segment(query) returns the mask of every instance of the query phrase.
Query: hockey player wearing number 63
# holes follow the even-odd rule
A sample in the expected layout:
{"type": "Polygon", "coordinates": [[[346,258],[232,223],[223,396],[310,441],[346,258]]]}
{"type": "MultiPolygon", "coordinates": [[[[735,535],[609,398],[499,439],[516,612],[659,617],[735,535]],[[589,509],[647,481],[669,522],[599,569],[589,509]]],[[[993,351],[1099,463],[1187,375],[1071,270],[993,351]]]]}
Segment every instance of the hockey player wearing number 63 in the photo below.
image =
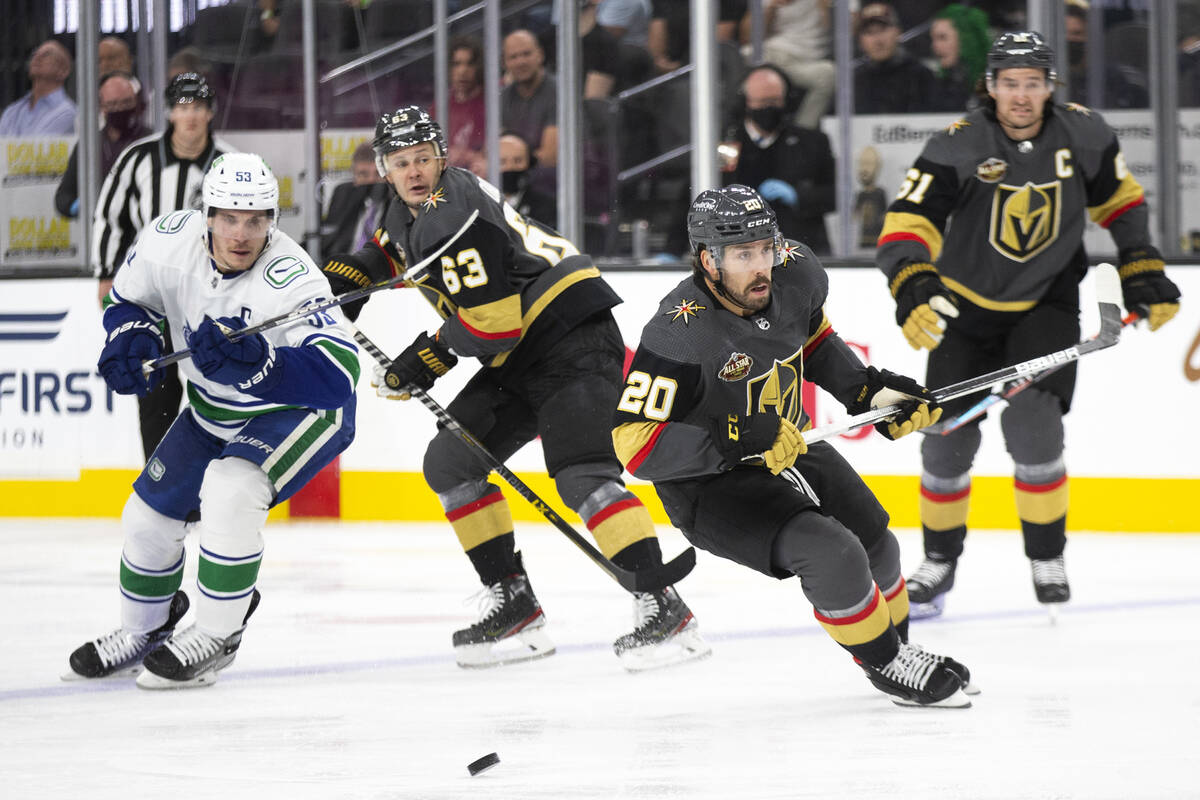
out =
{"type": "MultiPolygon", "coordinates": [[[[1126,308],[1143,310],[1151,331],[1166,323],[1179,309],[1180,290],[1165,275],[1163,259],[1150,242],[1143,190],[1127,168],[1115,134],[1097,112],[1076,104],[1055,104],[1051,98],[1056,77],[1054,53],[1035,31],[999,36],[987,56],[985,104],[928,141],[886,215],[876,257],[897,303],[896,319],[912,347],[929,349],[926,383],[939,386],[1073,345],[1080,336],[1079,284],[1089,265],[1082,241],[1086,215],[1109,231],[1119,252],[1119,271],[1126,308]]],[[[1063,559],[1068,502],[1063,420],[1073,396],[1077,364],[1072,363],[1011,399],[999,421],[1013,461],[1015,498],[1037,599],[1052,610],[1071,596],[1063,559]]],[[[970,469],[981,442],[980,419],[942,436],[930,435],[922,441],[921,511],[925,559],[908,579],[914,619],[941,613],[964,547],[971,482],[970,469]]],[[[945,404],[951,418],[975,401],[965,398],[945,404]]]]}
{"type": "MultiPolygon", "coordinates": [[[[356,253],[332,256],[324,268],[338,294],[399,276],[450,240],[476,209],[480,214],[433,266],[412,277],[412,282],[445,321],[433,334],[422,333],[376,377],[380,395],[407,400],[409,386],[428,389],[462,357],[477,358],[483,365],[446,409],[487,449],[502,461],[539,435],[548,469],[564,502],[582,517],[604,556],[623,569],[634,571],[662,565],[661,552],[649,512],[624,485],[609,433],[609,421],[619,393],[625,346],[610,310],[620,301],[589,259],[556,232],[518,214],[492,185],[464,169],[446,166],[446,143],[440,127],[423,108],[407,106],[380,117],[373,142],[379,171],[396,191],[374,240],[356,253]]],[[[456,659],[462,667],[482,667],[549,656],[555,648],[545,631],[545,618],[516,548],[511,513],[498,486],[488,481],[488,467],[450,431],[442,429],[429,444],[424,459],[424,475],[484,586],[480,621],[452,635],[456,659]]],[[[617,639],[613,648],[627,669],[637,671],[708,655],[692,614],[673,587],[634,595],[635,630],[617,639]]]]}
{"type": "Polygon", "coordinates": [[[612,436],[618,456],[633,475],[652,481],[671,519],[694,545],[777,579],[797,576],[820,624],[859,664],[873,685],[902,705],[969,707],[970,676],[963,664],[908,643],[908,599],[900,568],[898,542],[888,527],[889,517],[855,471],[826,441],[807,446],[801,434],[811,423],[801,401],[801,377],[811,379],[856,413],[898,402],[902,410],[876,427],[886,438],[895,439],[936,422],[941,412],[927,390],[909,378],[864,365],[833,329],[824,311],[829,279],[810,247],[782,240],[773,210],[754,189],[737,184],[699,194],[686,218],[695,271],[663,299],[654,317],[645,327],[617,408],[612,436]]]}
{"type": "Polygon", "coordinates": [[[269,508],[289,498],[354,439],[355,385],[360,370],[353,335],[337,307],[308,317],[305,324],[281,326],[232,341],[225,332],[255,324],[327,299],[330,285],[302,248],[277,228],[279,189],[272,171],[258,155],[235,152],[216,159],[202,181],[203,210],[172,211],[148,224],[130,251],[107,298],[104,324],[108,333],[97,367],[113,392],[143,396],[161,379],[161,369],[145,374],[142,363],[163,356],[164,325],[177,342],[187,341],[192,357],[178,364],[187,381],[188,401],[138,477],[121,517],[125,538],[120,566],[121,626],[73,651],[65,679],[110,677],[140,671],[138,686],[155,689],[209,685],[235,658],[245,626],[261,599],[256,584],[263,551],[262,530],[269,508]],[[185,560],[184,539],[194,521],[200,549],[194,624],[178,633],[173,632],[190,605],[181,587],[185,560]]]}

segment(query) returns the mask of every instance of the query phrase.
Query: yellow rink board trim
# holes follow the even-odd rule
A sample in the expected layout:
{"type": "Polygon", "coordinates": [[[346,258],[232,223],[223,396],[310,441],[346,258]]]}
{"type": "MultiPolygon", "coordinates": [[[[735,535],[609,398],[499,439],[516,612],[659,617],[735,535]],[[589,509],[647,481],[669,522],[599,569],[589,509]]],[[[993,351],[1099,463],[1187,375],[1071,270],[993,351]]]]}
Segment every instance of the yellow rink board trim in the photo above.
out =
{"type": "MultiPolygon", "coordinates": [[[[1068,530],[1193,533],[1200,531],[1200,505],[1192,500],[1200,486],[1200,479],[1106,478],[1072,476],[1068,530]]],[[[0,480],[0,517],[119,517],[137,470],[83,470],[78,480],[0,480]]],[[[439,503],[418,472],[348,472],[341,473],[341,518],[347,520],[389,520],[446,521],[439,503]]],[[[980,476],[973,479],[968,527],[982,529],[1016,529],[1018,525],[1011,476],[980,476]]],[[[865,476],[865,480],[891,515],[893,528],[919,527],[919,479],[915,476],[865,476]]],[[[572,524],[583,530],[582,521],[561,502],[552,480],[544,473],[521,473],[521,479],[572,524]]],[[[500,479],[492,479],[502,487],[516,521],[543,521],[543,516],[500,479]]],[[[653,488],[639,483],[629,488],[646,506],[657,524],[670,524],[653,488]]],[[[272,510],[269,519],[279,520],[287,517],[287,502],[272,510]]]]}

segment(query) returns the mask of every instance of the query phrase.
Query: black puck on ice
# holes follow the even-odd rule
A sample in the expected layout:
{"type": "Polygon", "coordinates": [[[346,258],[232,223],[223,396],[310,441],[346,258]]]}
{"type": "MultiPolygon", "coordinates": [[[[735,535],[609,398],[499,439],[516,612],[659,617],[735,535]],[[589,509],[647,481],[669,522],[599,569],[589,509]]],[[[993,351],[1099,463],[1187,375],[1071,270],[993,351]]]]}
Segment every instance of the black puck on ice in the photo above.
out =
{"type": "Polygon", "coordinates": [[[468,765],[468,770],[471,776],[475,776],[497,765],[500,761],[498,753],[492,752],[476,760],[468,765]]]}

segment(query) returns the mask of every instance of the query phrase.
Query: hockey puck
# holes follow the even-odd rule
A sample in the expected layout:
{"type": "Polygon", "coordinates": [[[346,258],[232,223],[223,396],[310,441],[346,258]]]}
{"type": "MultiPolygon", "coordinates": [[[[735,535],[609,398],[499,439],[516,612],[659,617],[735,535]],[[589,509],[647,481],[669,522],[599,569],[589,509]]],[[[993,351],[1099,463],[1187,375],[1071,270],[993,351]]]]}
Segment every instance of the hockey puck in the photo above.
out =
{"type": "Polygon", "coordinates": [[[486,771],[498,764],[500,760],[497,753],[492,752],[472,762],[468,766],[468,770],[471,776],[475,776],[486,771]]]}

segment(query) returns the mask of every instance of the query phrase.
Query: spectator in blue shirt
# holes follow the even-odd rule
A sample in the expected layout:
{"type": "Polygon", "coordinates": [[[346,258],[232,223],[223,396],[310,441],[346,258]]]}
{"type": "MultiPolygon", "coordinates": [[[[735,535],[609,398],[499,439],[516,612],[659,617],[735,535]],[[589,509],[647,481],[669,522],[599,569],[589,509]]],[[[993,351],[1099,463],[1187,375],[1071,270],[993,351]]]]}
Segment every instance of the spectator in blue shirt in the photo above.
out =
{"type": "Polygon", "coordinates": [[[0,136],[68,136],[75,133],[76,104],[67,96],[63,88],[72,68],[71,54],[62,44],[50,38],[35,50],[29,61],[28,72],[33,87],[30,92],[7,107],[0,117],[0,136]]]}

